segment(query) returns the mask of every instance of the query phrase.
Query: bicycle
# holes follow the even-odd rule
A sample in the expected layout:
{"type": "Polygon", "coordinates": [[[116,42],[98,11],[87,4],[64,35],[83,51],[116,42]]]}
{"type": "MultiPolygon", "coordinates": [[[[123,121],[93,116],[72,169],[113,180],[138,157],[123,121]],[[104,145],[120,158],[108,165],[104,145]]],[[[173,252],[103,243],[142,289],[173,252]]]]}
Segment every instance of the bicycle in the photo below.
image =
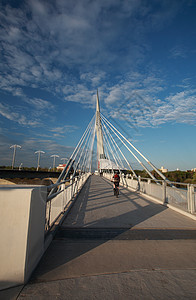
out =
{"type": "Polygon", "coordinates": [[[119,193],[119,184],[115,184],[114,182],[114,190],[113,188],[114,192],[114,197],[115,195],[118,199],[119,193]]]}

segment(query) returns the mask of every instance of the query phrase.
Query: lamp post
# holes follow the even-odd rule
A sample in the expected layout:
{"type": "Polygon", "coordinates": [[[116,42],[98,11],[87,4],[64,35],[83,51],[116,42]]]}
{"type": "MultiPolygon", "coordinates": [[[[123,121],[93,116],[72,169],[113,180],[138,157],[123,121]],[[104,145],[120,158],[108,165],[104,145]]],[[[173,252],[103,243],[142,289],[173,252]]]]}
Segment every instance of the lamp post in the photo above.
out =
{"type": "Polygon", "coordinates": [[[55,170],[55,161],[56,157],[60,157],[57,155],[51,155],[52,158],[53,156],[53,170],[55,170]]]}
{"type": "Polygon", "coordinates": [[[38,159],[37,170],[38,172],[40,166],[40,162],[41,152],[43,154],[46,152],[39,150],[34,153],[37,154],[38,152],[38,159]]]}
{"type": "Polygon", "coordinates": [[[20,148],[21,150],[21,146],[19,145],[15,145],[17,144],[10,146],[10,149],[13,148],[13,154],[12,165],[12,169],[14,169],[15,160],[16,152],[16,148],[20,148]]]}

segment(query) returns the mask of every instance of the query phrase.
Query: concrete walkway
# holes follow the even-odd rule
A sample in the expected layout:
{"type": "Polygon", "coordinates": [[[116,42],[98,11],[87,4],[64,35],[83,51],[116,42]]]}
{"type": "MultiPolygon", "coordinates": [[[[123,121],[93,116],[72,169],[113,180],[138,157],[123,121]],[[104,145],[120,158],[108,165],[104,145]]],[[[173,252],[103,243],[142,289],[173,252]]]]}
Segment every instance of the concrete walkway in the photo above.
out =
{"type": "Polygon", "coordinates": [[[23,288],[18,299],[154,299],[196,299],[196,222],[191,219],[160,205],[146,199],[121,187],[119,199],[113,196],[111,183],[98,176],[92,176],[88,181],[57,234],[34,273],[28,285],[23,288]]]}

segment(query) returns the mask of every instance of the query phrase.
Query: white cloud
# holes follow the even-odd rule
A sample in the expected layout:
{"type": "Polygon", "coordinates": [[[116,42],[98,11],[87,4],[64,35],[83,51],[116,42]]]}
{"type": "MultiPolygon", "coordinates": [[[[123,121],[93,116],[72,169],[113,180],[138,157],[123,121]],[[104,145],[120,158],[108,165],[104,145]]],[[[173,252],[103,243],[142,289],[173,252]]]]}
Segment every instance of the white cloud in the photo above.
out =
{"type": "Polygon", "coordinates": [[[89,105],[94,107],[95,105],[96,89],[91,90],[90,91],[86,85],[78,84],[75,83],[73,86],[67,85],[69,86],[64,86],[63,91],[65,95],[64,98],[66,101],[77,102],[84,104],[89,106],[89,105]]]}
{"type": "MultiPolygon", "coordinates": [[[[55,109],[49,101],[33,97],[28,97],[25,93],[25,88],[41,88],[66,101],[80,102],[86,105],[95,105],[96,89],[98,88],[101,95],[105,100],[106,106],[117,104],[118,113],[125,118],[132,118],[134,123],[140,126],[149,126],[170,120],[182,120],[186,112],[185,122],[194,122],[194,113],[189,112],[190,107],[182,104],[182,99],[192,102],[191,96],[178,95],[181,104],[178,108],[173,104],[174,98],[165,99],[166,103],[160,99],[156,101],[156,95],[165,88],[163,83],[157,76],[150,74],[146,77],[135,71],[127,72],[131,67],[133,71],[135,66],[143,59],[144,53],[148,48],[145,41],[146,32],[159,29],[174,18],[180,6],[179,1],[161,1],[159,10],[154,10],[152,4],[142,0],[123,1],[113,0],[88,1],[84,0],[68,1],[55,1],[29,0],[15,8],[8,5],[1,5],[0,20],[2,26],[0,30],[2,55],[1,64],[4,74],[1,78],[0,88],[7,93],[11,93],[32,106],[31,117],[46,112],[48,108],[55,109]],[[119,79],[118,83],[111,81],[110,73],[121,68],[125,70],[123,79],[119,79]]],[[[31,118],[27,120],[25,114],[3,107],[1,113],[8,118],[21,124],[38,125],[38,121],[31,118]]],[[[176,46],[171,51],[173,57],[183,56],[183,48],[176,46]]]]}
{"type": "Polygon", "coordinates": [[[4,83],[1,87],[7,90],[11,86],[20,85],[30,87],[41,87],[54,93],[55,90],[60,97],[62,92],[61,86],[63,87],[72,81],[72,76],[65,76],[64,68],[73,68],[77,67],[80,71],[80,78],[91,82],[92,86],[96,87],[105,76],[105,71],[95,72],[97,66],[101,66],[102,70],[108,70],[111,65],[115,68],[121,67],[128,68],[136,64],[144,55],[145,44],[143,36],[148,28],[152,30],[152,26],[165,22],[171,15],[175,15],[176,11],[175,5],[171,5],[167,2],[167,10],[165,10],[166,5],[160,4],[164,9],[160,10],[157,19],[157,12],[154,12],[150,4],[143,0],[121,1],[116,0],[104,1],[106,0],[95,1],[77,0],[73,2],[69,1],[55,1],[49,2],[41,0],[29,0],[15,8],[8,5],[1,5],[0,21],[2,26],[0,32],[2,39],[2,48],[4,55],[2,62],[2,66],[7,72],[7,76],[4,75],[4,83]],[[131,34],[127,35],[125,29],[128,25],[131,34]],[[119,39],[119,35],[123,40],[123,48],[119,39]],[[168,10],[170,14],[165,14],[168,10]],[[138,14],[138,18],[134,17],[138,14]]]}
{"type": "MultiPolygon", "coordinates": [[[[30,126],[35,127],[40,126],[40,123],[36,120],[30,120],[26,118],[27,117],[17,112],[13,112],[13,110],[12,108],[7,105],[2,105],[4,104],[0,103],[0,113],[1,115],[9,120],[13,121],[21,125],[26,126],[30,126]]],[[[15,108],[13,109],[15,110],[17,109],[15,108]]]]}
{"type": "MultiPolygon", "coordinates": [[[[187,90],[189,91],[185,91],[177,93],[168,97],[163,101],[158,100],[158,103],[155,102],[155,111],[153,114],[152,123],[154,126],[170,122],[175,123],[183,123],[195,125],[196,123],[196,101],[195,90],[187,90]]],[[[148,121],[148,118],[145,120],[148,121]]]]}
{"type": "Polygon", "coordinates": [[[118,86],[114,86],[111,90],[108,97],[107,97],[105,101],[107,104],[111,104],[119,101],[122,99],[124,99],[124,89],[122,85],[121,86],[117,85],[118,86]]]}
{"type": "Polygon", "coordinates": [[[58,134],[61,136],[62,135],[64,135],[69,132],[69,133],[72,132],[73,132],[78,129],[78,127],[74,125],[64,125],[66,126],[56,127],[49,130],[52,132],[58,134]]]}
{"type": "Polygon", "coordinates": [[[166,90],[164,82],[158,78],[150,75],[145,77],[137,73],[126,77],[127,81],[122,81],[109,89],[109,93],[105,100],[107,107],[107,114],[112,117],[117,119],[124,120],[131,128],[146,127],[151,127],[170,122],[192,124],[196,124],[196,90],[186,89],[180,92],[178,92],[165,98],[161,99],[156,96],[159,92],[166,90]]]}
{"type": "Polygon", "coordinates": [[[14,120],[19,119],[19,115],[17,113],[11,112],[10,112],[9,108],[0,103],[0,114],[4,117],[10,120],[14,120]]]}
{"type": "Polygon", "coordinates": [[[173,58],[177,59],[178,58],[186,58],[187,56],[187,51],[184,46],[177,45],[171,49],[170,52],[170,57],[173,58]]]}
{"type": "Polygon", "coordinates": [[[35,110],[40,111],[41,109],[42,113],[41,111],[42,115],[44,110],[45,113],[46,111],[47,110],[52,111],[50,110],[55,110],[55,106],[50,102],[46,100],[35,98],[31,99],[26,97],[25,96],[24,101],[27,103],[33,106],[35,110]]]}
{"type": "Polygon", "coordinates": [[[99,72],[94,71],[96,72],[92,72],[84,73],[80,74],[80,79],[84,82],[89,82],[91,83],[93,87],[97,87],[98,88],[100,83],[105,79],[106,75],[107,74],[103,71],[97,71],[99,72]]]}

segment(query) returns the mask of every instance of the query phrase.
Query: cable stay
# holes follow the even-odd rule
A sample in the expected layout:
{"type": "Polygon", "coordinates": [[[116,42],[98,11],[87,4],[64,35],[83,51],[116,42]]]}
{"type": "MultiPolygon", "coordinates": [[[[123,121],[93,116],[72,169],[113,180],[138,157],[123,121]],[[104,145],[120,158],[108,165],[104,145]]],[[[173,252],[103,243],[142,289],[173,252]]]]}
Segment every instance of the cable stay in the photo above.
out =
{"type": "MultiPolygon", "coordinates": [[[[137,176],[130,164],[123,153],[119,147],[117,143],[114,139],[113,137],[107,128],[104,122],[103,121],[103,125],[106,129],[111,139],[117,148],[118,150],[116,150],[116,153],[118,153],[118,152],[119,151],[125,161],[132,172],[134,177],[137,178],[137,176]]],[[[125,170],[125,168],[123,164],[122,165],[122,160],[120,158],[119,154],[118,155],[119,159],[121,162],[122,167],[123,166],[122,168],[125,170]]]]}
{"type": "Polygon", "coordinates": [[[92,142],[91,135],[94,135],[95,127],[95,114],[87,126],[87,127],[78,143],[70,157],[66,165],[59,176],[55,185],[59,185],[59,188],[55,187],[50,190],[49,196],[50,196],[55,193],[60,189],[60,183],[66,182],[65,181],[69,178],[71,173],[73,178],[78,172],[78,168],[80,164],[80,161],[83,159],[80,170],[81,173],[84,168],[84,172],[88,170],[90,170],[90,166],[89,166],[92,161],[92,142]],[[89,154],[89,158],[88,169],[85,165],[87,158],[87,151],[89,154]],[[90,151],[89,149],[89,145],[91,141],[90,151]]]}
{"type": "MultiPolygon", "coordinates": [[[[109,147],[110,151],[112,155],[116,165],[115,168],[116,170],[117,168],[120,172],[120,167],[118,163],[115,155],[110,143],[109,142],[108,137],[104,131],[103,130],[104,136],[103,134],[104,138],[104,139],[109,147]]],[[[114,169],[114,166],[113,167],[114,169]]]]}
{"type": "Polygon", "coordinates": [[[137,176],[125,156],[112,136],[111,134],[112,132],[125,147],[137,161],[143,168],[151,178],[153,180],[158,184],[160,184],[159,182],[153,175],[145,165],[141,161],[135,153],[133,153],[133,152],[128,145],[129,145],[143,158],[145,157],[145,161],[149,162],[148,163],[155,171],[157,173],[167,182],[169,183],[169,179],[168,181],[165,176],[150,162],[149,161],[140,151],[117,130],[115,126],[114,126],[105,118],[103,114],[101,114],[101,117],[104,129],[104,133],[107,129],[108,134],[110,135],[111,139],[118,149],[117,153],[118,152],[120,152],[121,155],[128,165],[134,177],[137,178],[137,176]]]}
{"type": "MultiPolygon", "coordinates": [[[[153,169],[160,175],[162,179],[167,181],[167,179],[152,163],[137,149],[125,136],[120,133],[116,127],[114,127],[101,113],[101,115],[104,120],[116,135],[119,139],[119,135],[118,137],[117,132],[132,148],[147,162],[152,168],[153,169]]],[[[132,154],[138,161],[139,162],[138,158],[136,158],[136,156],[129,148],[129,150],[132,154]]],[[[140,162],[140,164],[144,167],[146,171],[149,172],[144,165],[140,162]]]]}
{"type": "Polygon", "coordinates": [[[106,124],[103,124],[106,131],[106,133],[108,136],[108,137],[111,142],[113,148],[116,154],[117,158],[120,163],[121,170],[122,169],[126,170],[124,169],[126,169],[125,166],[124,166],[119,154],[120,150],[119,152],[120,149],[117,144],[114,140],[112,136],[109,131],[105,125],[106,124]]]}
{"type": "MultiPolygon", "coordinates": [[[[77,175],[92,171],[93,157],[93,152],[95,141],[95,134],[97,139],[97,153],[98,169],[99,173],[104,171],[113,172],[117,169],[121,175],[123,171],[131,170],[132,177],[138,179],[138,177],[131,164],[125,154],[124,150],[128,151],[131,155],[141,166],[145,170],[152,180],[159,184],[159,180],[157,180],[147,167],[141,160],[144,160],[162,179],[168,183],[171,183],[126,137],[100,112],[99,99],[97,90],[97,99],[96,112],[89,123],[76,147],[70,157],[65,167],[58,178],[57,183],[65,181],[71,173],[73,177],[77,175]]],[[[55,192],[52,189],[50,193],[55,192]]]]}

